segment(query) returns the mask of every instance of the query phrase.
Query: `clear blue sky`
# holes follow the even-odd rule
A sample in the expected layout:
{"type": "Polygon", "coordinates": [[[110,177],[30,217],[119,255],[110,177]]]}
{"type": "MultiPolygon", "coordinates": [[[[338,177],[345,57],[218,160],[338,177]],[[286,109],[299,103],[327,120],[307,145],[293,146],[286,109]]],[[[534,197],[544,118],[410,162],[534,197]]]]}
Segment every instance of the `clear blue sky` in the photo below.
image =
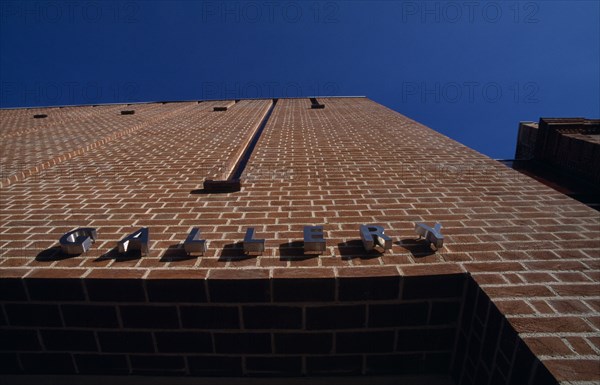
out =
{"type": "Polygon", "coordinates": [[[600,117],[600,1],[348,1],[121,1],[0,1],[0,105],[5,107],[175,100],[328,95],[364,95],[429,126],[493,158],[513,158],[518,121],[537,120],[542,116],[567,116],[600,117]]]}

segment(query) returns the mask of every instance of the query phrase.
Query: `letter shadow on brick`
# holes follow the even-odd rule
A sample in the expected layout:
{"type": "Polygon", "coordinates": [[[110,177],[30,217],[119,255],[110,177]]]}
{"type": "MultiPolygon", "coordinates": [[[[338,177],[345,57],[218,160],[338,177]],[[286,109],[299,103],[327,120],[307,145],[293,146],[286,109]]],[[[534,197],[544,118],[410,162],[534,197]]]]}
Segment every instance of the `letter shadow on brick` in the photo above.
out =
{"type": "Polygon", "coordinates": [[[217,192],[213,191],[207,190],[203,188],[199,189],[195,189],[190,191],[190,194],[195,195],[203,195],[214,194],[217,192]]]}
{"type": "Polygon", "coordinates": [[[238,261],[255,258],[257,256],[249,254],[245,254],[243,250],[243,242],[235,242],[237,243],[232,243],[224,245],[220,253],[218,261],[221,262],[234,261],[238,261]]]}
{"type": "Polygon", "coordinates": [[[406,238],[394,243],[399,246],[405,249],[411,253],[413,257],[418,258],[422,258],[434,254],[435,252],[427,241],[423,239],[406,238]]]}
{"type": "Polygon", "coordinates": [[[57,261],[67,259],[81,255],[82,254],[74,255],[69,255],[62,252],[60,246],[53,246],[53,247],[43,250],[36,255],[35,260],[40,262],[57,261]]]}
{"type": "Polygon", "coordinates": [[[352,240],[350,241],[338,243],[338,248],[340,255],[343,260],[349,260],[358,258],[363,259],[374,259],[380,257],[385,254],[376,250],[366,251],[361,240],[352,240]]]}
{"type": "Polygon", "coordinates": [[[117,247],[115,247],[93,261],[98,262],[109,260],[113,260],[117,263],[122,262],[126,262],[139,259],[143,256],[141,250],[131,250],[124,253],[120,253],[117,247]]]}
{"type": "Polygon", "coordinates": [[[186,253],[183,247],[183,242],[178,244],[170,245],[165,251],[161,257],[160,262],[166,263],[167,262],[173,262],[182,261],[190,259],[195,259],[198,257],[194,255],[190,255],[186,253]]]}
{"type": "Polygon", "coordinates": [[[315,258],[320,254],[313,253],[307,254],[304,253],[304,241],[294,241],[292,242],[284,243],[280,244],[279,248],[280,258],[281,261],[300,261],[315,258]]]}

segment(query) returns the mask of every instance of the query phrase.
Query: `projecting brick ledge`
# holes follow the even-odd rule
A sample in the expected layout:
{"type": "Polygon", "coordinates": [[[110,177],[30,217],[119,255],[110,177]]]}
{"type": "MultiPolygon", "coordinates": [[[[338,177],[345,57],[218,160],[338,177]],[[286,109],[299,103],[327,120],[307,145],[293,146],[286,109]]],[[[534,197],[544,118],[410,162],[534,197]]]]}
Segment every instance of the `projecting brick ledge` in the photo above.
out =
{"type": "MultiPolygon", "coordinates": [[[[271,335],[283,346],[274,351],[264,348],[263,355],[279,357],[290,344],[307,344],[295,352],[309,360],[315,354],[328,354],[329,359],[345,352],[359,354],[378,353],[405,354],[406,345],[387,348],[384,341],[407,337],[420,331],[421,325],[438,323],[458,326],[458,334],[452,332],[447,347],[448,361],[439,368],[447,367],[454,377],[468,383],[474,366],[479,368],[477,378],[532,379],[532,384],[553,382],[550,373],[559,380],[568,381],[573,379],[572,369],[579,380],[590,380],[593,374],[600,324],[598,316],[587,307],[595,303],[578,294],[576,299],[553,300],[554,293],[571,287],[559,284],[546,286],[537,284],[501,285],[475,282],[486,275],[471,275],[459,264],[431,264],[369,267],[273,269],[240,268],[236,269],[88,269],[72,268],[0,269],[0,296],[7,319],[2,329],[12,338],[23,334],[22,327],[42,331],[43,346],[48,346],[47,338],[55,338],[47,327],[67,327],[62,336],[76,336],[85,321],[69,320],[76,315],[70,309],[79,308],[82,317],[117,308],[123,318],[108,322],[116,328],[123,324],[125,336],[140,336],[153,330],[173,330],[166,338],[181,341],[188,338],[200,343],[194,330],[200,328],[220,339],[225,338],[221,331],[239,328],[237,311],[243,311],[245,330],[235,338],[259,338],[247,330],[297,330],[297,340],[290,340],[292,333],[271,335]],[[355,328],[353,338],[383,339],[375,352],[355,341],[347,347],[342,330],[355,328]],[[316,347],[307,331],[323,328],[337,335],[338,345],[335,349],[323,341],[328,335],[314,335],[316,347]],[[217,323],[206,324],[209,314],[217,323]],[[271,324],[265,320],[273,317],[278,320],[271,324]],[[13,335],[12,326],[18,327],[19,333],[13,335]],[[184,337],[182,326],[191,331],[184,337]],[[407,328],[411,325],[417,328],[409,333],[407,328]],[[307,312],[308,319],[302,317],[302,311],[307,312]],[[421,305],[425,311],[419,315],[421,305]]],[[[380,363],[373,355],[373,363],[349,369],[368,374],[395,373],[411,373],[409,369],[377,368],[380,363]]],[[[599,285],[591,283],[572,290],[594,296],[599,285]]],[[[148,351],[153,354],[187,352],[186,348],[176,344],[178,351],[167,347],[148,351]]],[[[13,354],[26,355],[30,365],[36,362],[29,348],[13,354]]],[[[206,352],[224,353],[230,348],[211,346],[206,352]]],[[[43,350],[50,352],[82,348],[65,346],[43,350]]],[[[419,361],[418,367],[425,372],[429,361],[419,361]]],[[[257,354],[242,348],[236,354],[257,354]]],[[[30,368],[22,363],[21,371],[29,372],[30,368]]],[[[327,369],[321,365],[320,374],[327,374],[327,369]]],[[[243,373],[252,374],[252,369],[240,369],[243,373]]],[[[73,373],[86,373],[79,367],[73,373]]],[[[98,354],[108,351],[101,347],[98,354]]]]}

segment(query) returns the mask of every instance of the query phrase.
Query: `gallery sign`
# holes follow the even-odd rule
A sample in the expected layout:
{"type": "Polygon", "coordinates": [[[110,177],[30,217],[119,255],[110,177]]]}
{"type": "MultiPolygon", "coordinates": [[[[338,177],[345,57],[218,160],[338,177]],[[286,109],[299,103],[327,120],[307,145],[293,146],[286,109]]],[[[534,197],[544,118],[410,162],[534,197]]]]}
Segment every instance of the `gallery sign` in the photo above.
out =
{"type": "MultiPolygon", "coordinates": [[[[98,237],[96,228],[79,228],[64,234],[59,241],[62,253],[69,255],[78,255],[87,252],[98,237]]],[[[384,252],[392,248],[392,239],[385,232],[383,226],[360,224],[359,229],[359,235],[366,252],[377,248],[384,252]]],[[[150,231],[148,227],[143,227],[126,236],[117,243],[118,253],[126,253],[135,249],[143,255],[148,255],[150,250],[150,231]]],[[[323,226],[303,226],[304,253],[323,253],[326,249],[326,240],[324,236],[323,226]]],[[[200,229],[195,227],[190,231],[183,244],[183,248],[188,255],[203,255],[207,250],[207,241],[201,238],[200,229]]],[[[423,223],[415,223],[415,229],[416,233],[438,249],[443,246],[444,237],[441,233],[441,224],[436,223],[433,228],[423,223]]],[[[262,253],[265,248],[265,239],[256,238],[256,233],[254,227],[248,227],[243,240],[243,253],[262,253]]]]}

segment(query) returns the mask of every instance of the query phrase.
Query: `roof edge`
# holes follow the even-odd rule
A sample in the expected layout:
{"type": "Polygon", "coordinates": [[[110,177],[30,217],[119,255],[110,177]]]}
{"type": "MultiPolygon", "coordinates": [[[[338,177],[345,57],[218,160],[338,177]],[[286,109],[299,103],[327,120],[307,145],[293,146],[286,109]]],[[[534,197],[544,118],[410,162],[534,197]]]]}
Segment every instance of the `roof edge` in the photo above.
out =
{"type": "Polygon", "coordinates": [[[222,100],[258,100],[281,99],[305,99],[316,98],[320,99],[335,98],[367,98],[367,96],[359,95],[352,95],[348,96],[309,96],[270,98],[266,97],[256,98],[230,98],[208,99],[173,100],[142,101],[140,102],[126,102],[104,103],[75,104],[57,105],[33,106],[9,107],[0,107],[0,110],[33,109],[53,108],[74,107],[97,106],[126,105],[134,105],[160,103],[174,103],[197,102],[224,101],[222,100]]]}

